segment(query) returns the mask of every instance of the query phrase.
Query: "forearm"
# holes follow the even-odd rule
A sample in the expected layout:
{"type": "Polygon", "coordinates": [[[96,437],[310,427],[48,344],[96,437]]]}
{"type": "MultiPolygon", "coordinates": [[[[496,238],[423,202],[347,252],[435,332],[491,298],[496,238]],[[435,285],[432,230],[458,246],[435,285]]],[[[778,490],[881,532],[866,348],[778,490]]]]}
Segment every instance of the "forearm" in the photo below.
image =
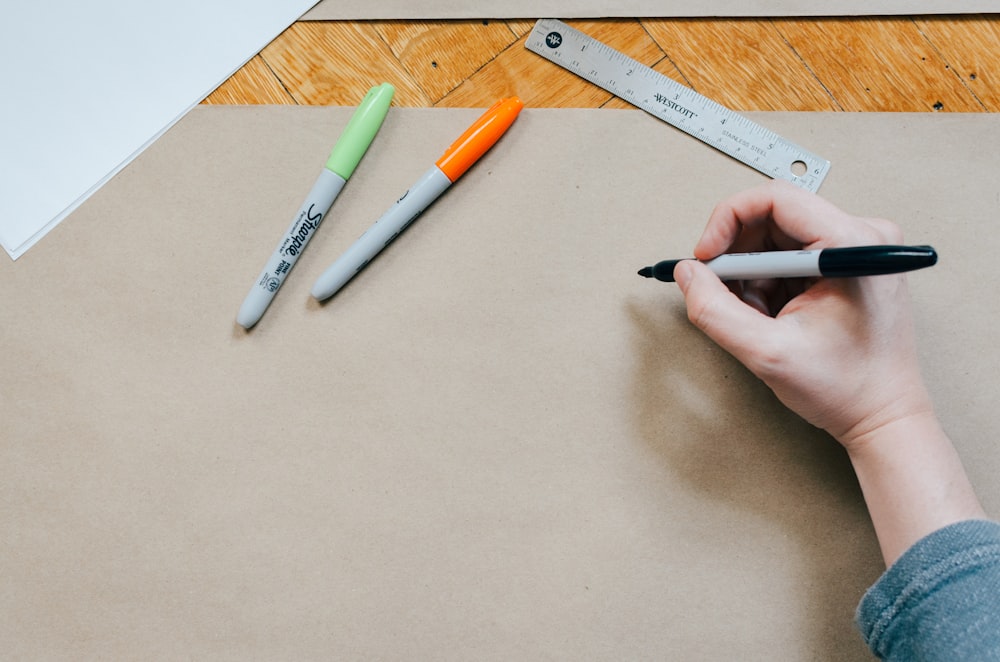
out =
{"type": "Polygon", "coordinates": [[[911,546],[925,536],[947,525],[969,519],[985,518],[985,514],[974,492],[957,452],[934,415],[928,412],[895,421],[845,444],[860,484],[879,542],[886,565],[890,565],[911,546]]]}

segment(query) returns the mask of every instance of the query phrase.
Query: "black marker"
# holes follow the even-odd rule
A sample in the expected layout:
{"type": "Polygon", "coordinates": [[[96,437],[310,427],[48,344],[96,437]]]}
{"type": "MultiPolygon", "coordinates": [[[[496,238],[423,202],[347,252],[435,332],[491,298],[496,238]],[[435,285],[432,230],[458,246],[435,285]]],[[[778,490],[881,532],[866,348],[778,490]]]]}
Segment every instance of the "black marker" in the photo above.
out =
{"type": "MultiPolygon", "coordinates": [[[[723,280],[743,280],[802,277],[856,277],[900,273],[932,266],[937,263],[937,252],[930,246],[875,245],[858,247],[724,254],[703,263],[723,280]]],[[[639,275],[673,283],[673,269],[680,260],[666,260],[640,270],[639,275]]]]}

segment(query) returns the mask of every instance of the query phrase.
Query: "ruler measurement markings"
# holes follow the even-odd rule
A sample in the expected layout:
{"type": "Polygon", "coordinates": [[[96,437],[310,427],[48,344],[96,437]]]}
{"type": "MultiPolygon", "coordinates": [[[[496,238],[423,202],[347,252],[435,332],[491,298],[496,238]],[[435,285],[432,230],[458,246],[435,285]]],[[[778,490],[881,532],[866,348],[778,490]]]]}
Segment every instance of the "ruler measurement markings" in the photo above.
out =
{"type": "Polygon", "coordinates": [[[618,97],[768,176],[785,179],[814,192],[819,188],[829,169],[829,161],[821,158],[740,114],[733,111],[599,41],[554,19],[542,19],[536,23],[526,43],[527,48],[618,97]]]}

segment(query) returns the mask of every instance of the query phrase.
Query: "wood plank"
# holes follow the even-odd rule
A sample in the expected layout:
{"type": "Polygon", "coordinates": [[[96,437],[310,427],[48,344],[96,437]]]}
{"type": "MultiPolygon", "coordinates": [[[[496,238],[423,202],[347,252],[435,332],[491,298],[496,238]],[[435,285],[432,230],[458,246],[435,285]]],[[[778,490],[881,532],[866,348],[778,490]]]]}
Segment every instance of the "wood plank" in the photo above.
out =
{"type": "Polygon", "coordinates": [[[266,64],[261,56],[257,55],[207,97],[204,103],[209,104],[237,105],[246,104],[295,104],[294,99],[266,64]]]}
{"type": "MultiPolygon", "coordinates": [[[[524,48],[525,35],[486,66],[435,105],[447,107],[480,107],[491,104],[502,96],[518,95],[529,107],[599,107],[612,98],[610,94],[524,48]]],[[[574,21],[569,24],[651,66],[662,59],[664,54],[636,20],[616,20],[612,21],[574,21]]]]}
{"type": "Polygon", "coordinates": [[[946,20],[921,18],[915,22],[917,26],[951,69],[988,112],[1000,112],[1000,16],[965,16],[950,18],[946,20]]]}
{"type": "Polygon", "coordinates": [[[519,38],[527,35],[531,30],[537,21],[535,20],[508,20],[506,23],[513,33],[519,38]]]}
{"type": "Polygon", "coordinates": [[[725,106],[737,110],[838,110],[836,103],[777,30],[772,20],[718,20],[686,19],[682,20],[642,20],[643,26],[681,73],[684,79],[678,81],[725,106]]]}
{"type": "Polygon", "coordinates": [[[861,19],[823,19],[812,21],[775,20],[776,27],[810,70],[830,93],[840,107],[847,111],[906,112],[939,110],[976,112],[984,110],[958,78],[949,71],[947,65],[910,18],[877,19],[861,19]]]}
{"type": "Polygon", "coordinates": [[[396,88],[394,103],[400,106],[429,106],[431,101],[394,55],[370,23],[324,22],[296,22],[262,51],[261,56],[287,88],[297,103],[307,105],[356,105],[371,86],[386,82],[393,84],[396,88]]]}
{"type": "MultiPolygon", "coordinates": [[[[1000,112],[1000,16],[959,16],[783,20],[651,19],[640,22],[627,19],[576,22],[577,27],[736,110],[935,111],[1000,112]]],[[[462,21],[297,22],[208,98],[205,103],[288,103],[354,105],[368,87],[384,80],[397,86],[396,105],[481,107],[504,95],[519,94],[533,106],[624,107],[628,105],[525,50],[522,43],[535,20],[462,21]]]]}
{"type": "Polygon", "coordinates": [[[434,104],[489,62],[518,38],[503,21],[465,21],[443,22],[417,21],[372,22],[373,27],[386,43],[396,58],[434,104]]]}

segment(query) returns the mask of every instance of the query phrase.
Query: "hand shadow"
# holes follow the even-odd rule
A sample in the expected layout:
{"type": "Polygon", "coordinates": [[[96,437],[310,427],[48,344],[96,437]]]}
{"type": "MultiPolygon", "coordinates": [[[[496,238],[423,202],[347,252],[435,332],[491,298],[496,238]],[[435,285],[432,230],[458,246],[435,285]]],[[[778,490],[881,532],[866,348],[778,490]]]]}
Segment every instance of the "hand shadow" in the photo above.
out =
{"type": "MultiPolygon", "coordinates": [[[[628,301],[626,313],[631,321],[635,363],[632,393],[635,433],[670,474],[697,497],[723,504],[725,510],[744,511],[775,523],[801,552],[795,559],[773,559],[775,574],[794,572],[805,577],[796,578],[803,594],[797,603],[803,607],[810,632],[800,632],[812,659],[871,659],[852,621],[854,610],[865,589],[883,569],[860,490],[846,454],[833,439],[786,408],[760,380],[688,322],[680,294],[671,300],[651,299],[628,301]]],[[[733,553],[765,555],[769,551],[733,535],[733,553]]]]}

